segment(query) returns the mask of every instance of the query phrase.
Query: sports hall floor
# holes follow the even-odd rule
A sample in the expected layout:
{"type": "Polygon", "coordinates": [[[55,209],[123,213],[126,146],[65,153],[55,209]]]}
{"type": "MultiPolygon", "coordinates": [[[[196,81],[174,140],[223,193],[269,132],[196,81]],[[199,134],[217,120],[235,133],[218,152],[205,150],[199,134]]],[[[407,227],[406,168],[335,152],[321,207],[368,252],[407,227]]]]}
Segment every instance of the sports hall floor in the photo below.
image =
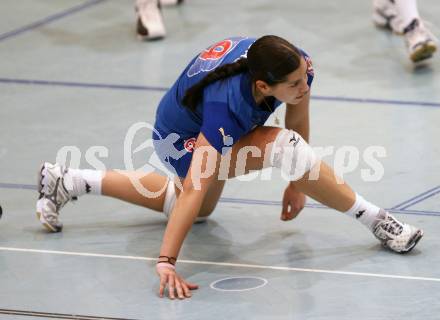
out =
{"type": "MultiPolygon", "coordinates": [[[[0,203],[4,210],[0,224],[0,319],[198,319],[440,319],[440,234],[440,56],[415,69],[406,57],[403,39],[372,27],[370,1],[268,0],[237,1],[187,0],[183,6],[164,9],[168,38],[157,42],[138,42],[134,32],[134,2],[129,0],[0,0],[0,203]],[[232,35],[258,36],[277,33],[295,43],[311,55],[315,68],[311,105],[312,126],[311,141],[314,146],[356,146],[361,152],[360,165],[343,177],[364,197],[390,210],[400,219],[423,228],[426,236],[410,254],[400,255],[385,251],[363,226],[345,216],[311,201],[296,220],[287,223],[279,220],[282,195],[286,183],[280,178],[269,181],[229,181],[217,209],[207,223],[194,226],[181,253],[178,269],[185,278],[201,285],[190,300],[172,301],[157,297],[158,281],[153,269],[167,220],[161,214],[108,198],[85,197],[61,211],[65,228],[61,234],[47,234],[37,221],[34,210],[36,173],[41,161],[55,161],[58,152],[67,146],[76,146],[81,154],[79,167],[91,169],[90,156],[100,146],[107,151],[99,159],[106,168],[124,168],[124,141],[128,128],[139,121],[153,122],[156,107],[163,94],[195,54],[212,43],[232,35]],[[387,156],[379,159],[384,169],[383,178],[375,182],[364,182],[361,173],[370,167],[362,159],[363,150],[372,145],[385,147],[387,156]]],[[[422,17],[438,24],[440,5],[437,0],[426,0],[419,3],[422,17]]],[[[145,163],[149,150],[135,155],[137,168],[145,163]]],[[[135,138],[134,146],[139,145],[148,133],[140,131],[135,138]]],[[[334,155],[323,158],[331,164],[337,159],[334,155]]]]}

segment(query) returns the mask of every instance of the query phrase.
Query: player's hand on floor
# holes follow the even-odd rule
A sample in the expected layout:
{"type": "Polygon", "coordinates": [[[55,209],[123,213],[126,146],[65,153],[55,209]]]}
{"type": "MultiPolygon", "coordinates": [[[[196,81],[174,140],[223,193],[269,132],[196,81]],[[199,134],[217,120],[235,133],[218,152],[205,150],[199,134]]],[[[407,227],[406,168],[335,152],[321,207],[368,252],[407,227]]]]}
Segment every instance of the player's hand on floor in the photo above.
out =
{"type": "Polygon", "coordinates": [[[192,297],[191,290],[198,289],[198,285],[187,282],[181,277],[177,274],[174,268],[171,264],[163,263],[159,263],[156,267],[157,274],[160,278],[159,296],[163,298],[165,291],[166,287],[168,290],[168,295],[171,300],[176,298],[183,299],[192,297]]]}

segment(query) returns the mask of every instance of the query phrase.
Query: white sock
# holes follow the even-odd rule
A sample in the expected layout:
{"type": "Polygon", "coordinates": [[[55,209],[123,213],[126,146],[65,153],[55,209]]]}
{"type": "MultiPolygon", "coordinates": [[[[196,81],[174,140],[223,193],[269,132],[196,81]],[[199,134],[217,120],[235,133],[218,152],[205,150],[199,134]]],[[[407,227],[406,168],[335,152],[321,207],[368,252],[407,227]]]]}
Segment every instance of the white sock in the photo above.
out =
{"type": "Polygon", "coordinates": [[[348,211],[344,212],[359,221],[371,230],[373,229],[377,222],[379,220],[383,218],[382,215],[383,210],[371,203],[367,201],[362,197],[356,193],[356,199],[354,204],[348,211]]]}
{"type": "MultiPolygon", "coordinates": [[[[168,183],[165,196],[164,202],[163,211],[168,220],[169,220],[172,210],[174,207],[176,200],[177,197],[175,191],[175,185],[173,181],[174,180],[168,180],[168,183]]],[[[205,217],[197,217],[194,222],[195,223],[202,223],[207,221],[208,217],[204,216],[205,217]]]]}
{"type": "Polygon", "coordinates": [[[68,190],[72,193],[72,195],[77,197],[85,194],[89,193],[97,195],[101,195],[102,184],[102,180],[104,175],[103,171],[96,170],[92,170],[84,169],[86,170],[76,169],[72,169],[68,168],[68,174],[64,177],[71,176],[71,184],[72,190],[68,190]]]}
{"type": "Polygon", "coordinates": [[[399,18],[402,22],[403,28],[405,28],[415,19],[420,19],[416,0],[394,0],[395,5],[399,18]]]}
{"type": "Polygon", "coordinates": [[[164,201],[163,211],[168,220],[173,208],[176,201],[176,196],[174,184],[173,180],[169,179],[168,182],[165,196],[164,201]]]}

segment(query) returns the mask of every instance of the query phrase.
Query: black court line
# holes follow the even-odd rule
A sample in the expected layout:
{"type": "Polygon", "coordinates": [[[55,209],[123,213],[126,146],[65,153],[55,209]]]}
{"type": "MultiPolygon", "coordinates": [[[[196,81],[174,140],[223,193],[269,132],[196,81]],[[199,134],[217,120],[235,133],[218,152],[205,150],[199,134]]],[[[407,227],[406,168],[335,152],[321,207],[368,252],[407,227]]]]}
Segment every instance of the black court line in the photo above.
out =
{"type": "MultiPolygon", "coordinates": [[[[55,86],[70,87],[85,88],[100,89],[123,90],[152,91],[166,91],[170,88],[165,87],[155,86],[129,85],[117,84],[93,83],[74,82],[62,81],[40,80],[5,78],[0,78],[0,83],[7,84],[13,84],[43,86],[55,86]]],[[[312,95],[311,99],[315,100],[343,102],[347,103],[354,102],[352,103],[370,104],[391,105],[408,106],[429,107],[440,108],[440,102],[416,101],[391,100],[383,99],[375,99],[359,98],[336,96],[320,96],[312,95]]]]}
{"type": "Polygon", "coordinates": [[[411,203],[401,208],[401,210],[404,210],[410,207],[420,203],[430,198],[431,198],[440,193],[440,190],[437,190],[437,191],[427,195],[424,197],[418,199],[418,200],[411,203]]]}
{"type": "Polygon", "coordinates": [[[163,92],[168,90],[170,88],[164,87],[134,85],[107,84],[95,83],[72,82],[60,81],[33,80],[25,79],[20,79],[0,78],[0,83],[9,84],[33,85],[48,86],[74,87],[78,88],[105,89],[123,90],[152,91],[159,91],[163,92]]]}
{"type": "Polygon", "coordinates": [[[73,314],[52,313],[44,312],[30,311],[10,309],[0,309],[0,314],[9,315],[13,315],[33,317],[47,318],[60,319],[64,319],[87,320],[136,320],[134,319],[122,318],[108,317],[92,316],[73,314]]]}
{"type": "MultiPolygon", "coordinates": [[[[255,199],[233,198],[225,197],[221,197],[219,202],[226,203],[231,203],[244,204],[255,205],[278,206],[282,206],[282,201],[259,200],[255,199]]],[[[440,212],[436,211],[416,210],[396,209],[394,208],[384,209],[393,213],[413,215],[428,216],[440,216],[440,212]]],[[[7,183],[0,183],[0,189],[12,189],[37,190],[37,187],[34,185],[23,184],[7,183]]],[[[319,203],[310,203],[305,205],[307,208],[326,209],[331,209],[319,203]]],[[[421,200],[422,201],[428,199],[426,197],[421,200]]],[[[440,193],[440,189],[438,192],[433,195],[440,193]]]]}
{"type": "Polygon", "coordinates": [[[407,200],[392,207],[392,209],[404,209],[413,205],[412,203],[414,202],[418,203],[417,201],[421,198],[430,193],[435,191],[440,190],[440,186],[437,186],[417,195],[407,200]]]}
{"type": "Polygon", "coordinates": [[[395,100],[381,99],[359,98],[346,97],[330,96],[312,96],[312,99],[319,100],[331,101],[346,102],[364,103],[371,104],[381,104],[398,105],[405,106],[403,105],[413,106],[436,107],[436,108],[440,107],[440,102],[412,101],[395,100]]]}
{"type": "Polygon", "coordinates": [[[0,35],[0,42],[5,40],[19,35],[23,33],[37,28],[41,26],[63,18],[83,10],[107,0],[91,0],[79,5],[75,6],[71,8],[53,15],[47,17],[32,23],[11,31],[1,34],[0,35]]]}
{"type": "MultiPolygon", "coordinates": [[[[218,202],[229,203],[245,204],[254,205],[281,206],[282,206],[282,202],[280,201],[256,200],[252,199],[232,198],[222,197],[218,202]]],[[[394,209],[390,208],[390,209],[384,208],[388,211],[392,213],[411,215],[427,216],[431,216],[440,217],[440,212],[436,211],[418,210],[412,210],[394,209]]],[[[330,208],[321,204],[317,203],[310,203],[305,205],[306,208],[325,209],[330,209],[330,208]]]]}
{"type": "Polygon", "coordinates": [[[0,189],[20,189],[33,190],[37,190],[37,186],[35,185],[20,184],[10,183],[0,183],[0,189]]]}

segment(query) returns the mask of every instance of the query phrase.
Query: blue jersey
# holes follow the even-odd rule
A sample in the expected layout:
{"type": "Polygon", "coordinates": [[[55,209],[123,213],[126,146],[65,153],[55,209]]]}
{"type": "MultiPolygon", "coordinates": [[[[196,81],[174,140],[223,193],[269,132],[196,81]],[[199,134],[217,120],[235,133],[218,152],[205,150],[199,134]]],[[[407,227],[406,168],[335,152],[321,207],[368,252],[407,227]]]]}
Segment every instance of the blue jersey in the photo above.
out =
{"type": "MultiPolygon", "coordinates": [[[[202,132],[210,144],[219,152],[223,154],[231,146],[255,127],[263,125],[274,110],[280,106],[281,102],[275,99],[271,100],[270,110],[264,109],[257,105],[252,94],[252,85],[249,73],[245,72],[215,82],[205,87],[202,100],[194,112],[183,106],[181,101],[188,89],[203,79],[208,73],[225,64],[232,63],[242,57],[246,57],[247,51],[256,38],[236,37],[224,40],[213,45],[202,52],[192,60],[162,99],[157,110],[155,128],[158,132],[153,135],[154,140],[163,139],[172,133],[177,134],[173,146],[179,151],[185,150],[188,154],[177,159],[169,158],[169,152],[160,148],[156,151],[161,159],[171,164],[180,177],[184,177],[188,169],[192,154],[193,147],[198,134],[202,132]]],[[[313,80],[313,71],[309,57],[304,51],[300,50],[308,65],[308,85],[310,86],[313,80]]]]}

